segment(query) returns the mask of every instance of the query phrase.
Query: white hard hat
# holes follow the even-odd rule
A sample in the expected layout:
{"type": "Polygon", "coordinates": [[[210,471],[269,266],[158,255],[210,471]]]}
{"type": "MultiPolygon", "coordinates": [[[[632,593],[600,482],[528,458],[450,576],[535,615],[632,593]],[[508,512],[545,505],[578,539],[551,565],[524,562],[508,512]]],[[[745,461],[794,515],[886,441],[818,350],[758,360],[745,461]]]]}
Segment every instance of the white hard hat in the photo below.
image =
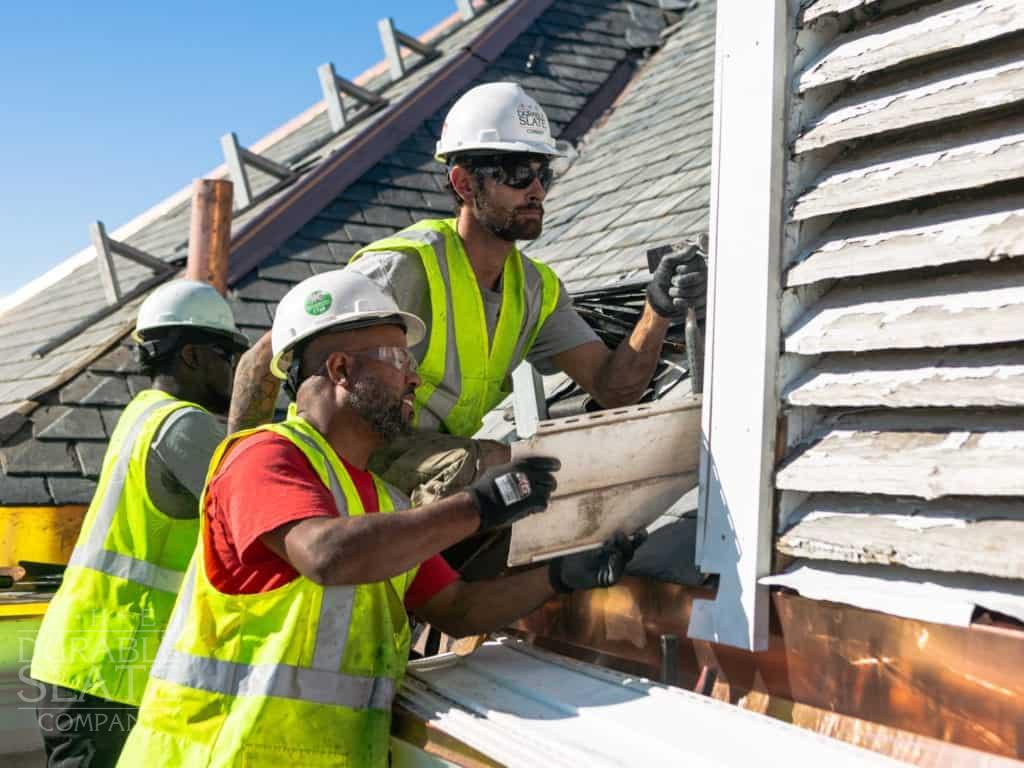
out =
{"type": "Polygon", "coordinates": [[[343,326],[362,327],[399,321],[405,326],[407,346],[413,346],[423,339],[426,330],[423,321],[415,315],[401,310],[393,298],[365,275],[351,270],[339,269],[310,277],[293,287],[281,300],[276,311],[272,328],[271,342],[273,355],[270,367],[273,374],[282,379],[287,378],[287,361],[282,368],[282,357],[289,353],[301,342],[327,329],[344,330],[343,326]]]}
{"type": "Polygon", "coordinates": [[[192,328],[208,331],[226,336],[240,346],[248,348],[249,344],[247,337],[240,332],[236,326],[230,306],[211,284],[186,279],[176,279],[160,286],[149,295],[140,306],[136,326],[131,338],[142,343],[147,332],[159,329],[182,328],[192,328]]]}
{"type": "Polygon", "coordinates": [[[516,83],[498,82],[476,86],[459,98],[448,112],[435,152],[437,161],[446,162],[450,155],[470,151],[485,151],[527,153],[555,156],[562,156],[551,135],[548,119],[541,106],[516,83]]]}

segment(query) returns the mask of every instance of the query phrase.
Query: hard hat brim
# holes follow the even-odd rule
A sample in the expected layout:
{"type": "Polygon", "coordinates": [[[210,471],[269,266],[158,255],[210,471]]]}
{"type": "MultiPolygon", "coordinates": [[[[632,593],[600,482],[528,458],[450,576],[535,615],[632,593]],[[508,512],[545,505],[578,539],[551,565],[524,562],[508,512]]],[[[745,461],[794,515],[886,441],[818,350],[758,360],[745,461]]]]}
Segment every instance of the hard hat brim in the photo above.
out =
{"type": "Polygon", "coordinates": [[[250,339],[240,332],[211,327],[200,323],[180,322],[169,322],[149,325],[141,331],[137,329],[131,332],[131,339],[139,344],[144,341],[144,334],[154,330],[178,328],[189,328],[199,330],[217,336],[225,337],[244,349],[248,349],[251,345],[250,339]]]}
{"type": "Polygon", "coordinates": [[[555,145],[538,142],[512,141],[474,142],[459,146],[443,147],[439,140],[435,150],[435,159],[444,164],[449,156],[470,152],[476,153],[490,151],[499,154],[521,153],[543,155],[550,157],[564,157],[565,153],[559,150],[555,145]]]}
{"type": "Polygon", "coordinates": [[[281,366],[281,360],[302,342],[327,331],[343,332],[346,326],[362,328],[393,323],[393,319],[397,317],[401,319],[405,327],[407,347],[412,347],[421,342],[426,334],[426,327],[423,321],[415,314],[395,309],[373,313],[361,312],[334,316],[329,321],[310,329],[306,332],[298,335],[273,356],[270,365],[271,373],[276,377],[283,380],[287,378],[287,370],[281,366]],[[380,320],[375,324],[374,319],[380,320]]]}

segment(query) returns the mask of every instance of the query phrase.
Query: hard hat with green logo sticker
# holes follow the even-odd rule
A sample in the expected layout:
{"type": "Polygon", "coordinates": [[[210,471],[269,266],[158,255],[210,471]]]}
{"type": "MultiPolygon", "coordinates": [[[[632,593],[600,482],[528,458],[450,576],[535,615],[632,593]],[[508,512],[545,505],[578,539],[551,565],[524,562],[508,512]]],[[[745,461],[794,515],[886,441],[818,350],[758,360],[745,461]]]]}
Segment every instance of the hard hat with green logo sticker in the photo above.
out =
{"type": "Polygon", "coordinates": [[[392,297],[366,276],[350,270],[336,270],[311,277],[294,286],[282,299],[276,310],[271,336],[272,353],[271,370],[277,378],[286,379],[291,353],[298,344],[318,334],[329,330],[336,331],[382,324],[396,324],[404,326],[408,347],[419,343],[425,335],[425,326],[422,320],[414,314],[402,311],[392,297]]]}
{"type": "Polygon", "coordinates": [[[323,314],[330,308],[332,301],[331,295],[325,291],[317,289],[311,292],[307,297],[305,303],[306,312],[311,315],[316,316],[323,314]]]}

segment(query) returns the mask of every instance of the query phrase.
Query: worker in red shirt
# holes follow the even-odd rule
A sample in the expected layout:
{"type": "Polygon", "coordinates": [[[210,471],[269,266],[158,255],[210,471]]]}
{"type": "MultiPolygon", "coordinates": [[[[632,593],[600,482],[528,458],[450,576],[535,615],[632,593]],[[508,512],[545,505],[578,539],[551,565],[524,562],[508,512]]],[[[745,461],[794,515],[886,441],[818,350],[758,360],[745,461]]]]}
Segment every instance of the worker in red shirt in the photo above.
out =
{"type": "Polygon", "coordinates": [[[425,326],[364,275],[338,271],[315,276],[294,287],[278,306],[273,329],[273,369],[286,380],[296,406],[287,421],[237,433],[223,442],[212,459],[202,505],[200,541],[152,670],[135,728],[120,758],[122,766],[295,765],[386,766],[389,741],[391,703],[407,663],[410,635],[406,609],[456,637],[504,627],[560,591],[609,586],[620,578],[637,542],[622,537],[597,550],[489,581],[464,583],[437,553],[476,532],[497,529],[547,506],[559,462],[538,456],[491,469],[464,490],[432,504],[409,509],[406,497],[366,469],[371,453],[409,428],[418,378],[408,347],[421,339],[425,326]]]}

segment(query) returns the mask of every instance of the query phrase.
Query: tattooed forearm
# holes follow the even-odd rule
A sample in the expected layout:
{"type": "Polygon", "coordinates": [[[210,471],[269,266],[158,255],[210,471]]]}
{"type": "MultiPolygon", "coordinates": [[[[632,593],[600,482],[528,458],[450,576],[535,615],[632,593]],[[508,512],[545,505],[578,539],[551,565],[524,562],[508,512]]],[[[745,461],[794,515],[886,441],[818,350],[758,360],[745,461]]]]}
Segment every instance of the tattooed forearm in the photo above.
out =
{"type": "Polygon", "coordinates": [[[228,429],[229,433],[261,425],[268,422],[272,419],[281,382],[271,374],[269,365],[272,357],[271,335],[268,331],[240,359],[235,373],[231,404],[228,419],[228,429]]]}

